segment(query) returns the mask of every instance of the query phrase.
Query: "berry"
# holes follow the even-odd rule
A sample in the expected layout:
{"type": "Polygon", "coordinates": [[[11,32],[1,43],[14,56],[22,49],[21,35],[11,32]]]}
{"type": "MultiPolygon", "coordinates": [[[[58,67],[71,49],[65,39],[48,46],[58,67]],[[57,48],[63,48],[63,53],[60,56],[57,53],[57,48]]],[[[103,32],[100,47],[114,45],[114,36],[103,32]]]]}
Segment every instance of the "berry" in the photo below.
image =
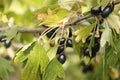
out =
{"type": "Polygon", "coordinates": [[[89,47],[85,48],[83,52],[84,56],[90,56],[89,53],[89,48],[87,48],[89,47]]]}
{"type": "Polygon", "coordinates": [[[101,7],[100,7],[95,6],[91,8],[91,13],[94,15],[99,15],[101,12],[101,7]]]}
{"type": "Polygon", "coordinates": [[[64,50],[64,45],[59,45],[61,46],[58,46],[57,50],[57,54],[59,54],[63,52],[64,50]]]}
{"type": "Polygon", "coordinates": [[[7,48],[9,48],[11,44],[11,41],[7,40],[4,42],[4,46],[7,48]]]}
{"type": "Polygon", "coordinates": [[[49,45],[50,43],[50,47],[54,47],[55,43],[54,41],[50,41],[49,45]]]}
{"type": "Polygon", "coordinates": [[[102,17],[104,18],[108,17],[110,13],[114,10],[114,3],[110,4],[108,4],[103,10],[101,14],[102,17]]]}
{"type": "Polygon", "coordinates": [[[55,32],[57,28],[56,28],[54,29],[53,29],[50,31],[46,33],[46,36],[49,38],[53,38],[57,35],[56,34],[55,32]]]}
{"type": "Polygon", "coordinates": [[[72,37],[72,30],[73,29],[69,28],[69,37],[72,37]]]}
{"type": "Polygon", "coordinates": [[[72,40],[71,39],[67,39],[66,43],[66,47],[72,47],[72,40]]]}
{"type": "Polygon", "coordinates": [[[5,35],[1,35],[0,38],[0,42],[4,42],[6,40],[1,40],[7,37],[5,35]]]}
{"type": "Polygon", "coordinates": [[[59,45],[60,45],[64,44],[66,39],[63,37],[64,38],[60,38],[58,41],[59,45]]]}
{"type": "Polygon", "coordinates": [[[99,51],[100,45],[99,43],[95,43],[93,48],[92,49],[92,57],[95,57],[97,52],[99,51]]]}
{"type": "MultiPolygon", "coordinates": [[[[90,43],[91,39],[92,41],[92,36],[91,35],[87,37],[86,42],[86,43],[90,43]]],[[[95,37],[94,36],[94,41],[95,43],[99,41],[99,38],[95,37]]]]}
{"type": "Polygon", "coordinates": [[[83,71],[82,69],[83,73],[87,73],[89,71],[93,71],[94,68],[92,64],[88,64],[90,65],[86,65],[83,69],[83,71]]]}
{"type": "Polygon", "coordinates": [[[62,64],[64,64],[66,60],[66,58],[65,54],[60,54],[57,59],[58,59],[58,61],[62,64]]]}

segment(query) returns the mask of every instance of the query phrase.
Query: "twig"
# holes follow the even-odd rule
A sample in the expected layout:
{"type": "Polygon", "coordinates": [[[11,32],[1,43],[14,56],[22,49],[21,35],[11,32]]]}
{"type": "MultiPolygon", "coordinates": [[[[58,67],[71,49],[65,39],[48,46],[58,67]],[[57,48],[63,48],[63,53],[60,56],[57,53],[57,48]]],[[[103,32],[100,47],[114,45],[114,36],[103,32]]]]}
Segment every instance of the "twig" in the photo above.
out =
{"type": "MultiPolygon", "coordinates": [[[[33,33],[42,32],[47,28],[43,27],[38,27],[40,28],[19,28],[19,30],[18,31],[22,33],[33,33]]],[[[66,26],[76,25],[77,23],[88,18],[93,17],[93,15],[89,13],[89,14],[86,15],[81,17],[78,19],[71,23],[66,24],[66,26]]],[[[10,27],[0,27],[0,32],[4,32],[11,29],[10,27]]],[[[116,0],[115,2],[114,0],[114,5],[116,5],[120,3],[120,0],[116,0]]]]}

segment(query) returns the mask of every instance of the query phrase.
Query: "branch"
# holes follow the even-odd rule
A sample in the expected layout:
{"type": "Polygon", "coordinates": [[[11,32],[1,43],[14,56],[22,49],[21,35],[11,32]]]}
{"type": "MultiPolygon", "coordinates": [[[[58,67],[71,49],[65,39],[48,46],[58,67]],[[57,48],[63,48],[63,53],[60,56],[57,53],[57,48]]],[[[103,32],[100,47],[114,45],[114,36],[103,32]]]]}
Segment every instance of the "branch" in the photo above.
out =
{"type": "MultiPolygon", "coordinates": [[[[66,26],[76,25],[77,23],[88,18],[90,18],[94,16],[90,13],[85,16],[83,16],[71,23],[70,24],[66,24],[66,26]]],[[[114,5],[116,5],[120,3],[120,0],[116,0],[115,2],[114,0],[114,5]]]]}
{"type": "MultiPolygon", "coordinates": [[[[18,31],[22,33],[33,33],[42,32],[47,28],[43,27],[39,27],[41,28],[19,28],[19,30],[18,31]]],[[[89,13],[89,14],[86,15],[81,17],[78,19],[71,23],[66,24],[66,26],[76,25],[77,23],[88,18],[94,17],[93,16],[93,15],[89,13]]],[[[0,27],[0,32],[4,32],[11,29],[10,27],[0,27]]],[[[116,5],[120,3],[120,0],[116,0],[115,2],[114,0],[114,5],[116,5]]]]}

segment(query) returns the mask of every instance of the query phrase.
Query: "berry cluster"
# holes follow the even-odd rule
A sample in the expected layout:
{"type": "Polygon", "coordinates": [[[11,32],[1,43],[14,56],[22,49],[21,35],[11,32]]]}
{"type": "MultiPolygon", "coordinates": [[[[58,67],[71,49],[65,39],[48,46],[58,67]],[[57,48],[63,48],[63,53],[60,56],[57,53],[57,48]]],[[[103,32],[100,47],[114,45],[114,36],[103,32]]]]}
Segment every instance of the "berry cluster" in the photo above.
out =
{"type": "Polygon", "coordinates": [[[65,37],[59,38],[58,41],[59,46],[58,46],[56,54],[59,56],[57,57],[58,61],[62,64],[64,64],[66,60],[66,56],[64,52],[65,48],[68,47],[72,47],[73,46],[72,43],[72,39],[69,38],[72,37],[72,31],[73,30],[69,29],[69,33],[68,37],[70,37],[66,39],[65,37]]]}
{"type": "Polygon", "coordinates": [[[7,40],[5,40],[6,36],[5,35],[1,35],[0,38],[0,42],[4,42],[4,46],[7,48],[9,48],[11,44],[11,41],[7,40]]]}
{"type": "Polygon", "coordinates": [[[102,18],[104,18],[108,17],[110,13],[114,10],[114,2],[111,2],[113,3],[109,3],[102,11],[101,9],[101,5],[100,7],[96,7],[96,6],[91,8],[91,13],[96,16],[100,14],[101,14],[102,18]]]}
{"type": "MultiPolygon", "coordinates": [[[[92,54],[90,56],[90,48],[89,47],[85,47],[83,52],[84,56],[87,56],[91,58],[95,57],[97,52],[99,51],[100,47],[99,38],[95,37],[94,36],[93,43],[94,41],[94,46],[91,47],[91,52],[92,54]]],[[[86,42],[88,45],[89,45],[92,39],[92,36],[91,35],[87,37],[86,42]]]]}

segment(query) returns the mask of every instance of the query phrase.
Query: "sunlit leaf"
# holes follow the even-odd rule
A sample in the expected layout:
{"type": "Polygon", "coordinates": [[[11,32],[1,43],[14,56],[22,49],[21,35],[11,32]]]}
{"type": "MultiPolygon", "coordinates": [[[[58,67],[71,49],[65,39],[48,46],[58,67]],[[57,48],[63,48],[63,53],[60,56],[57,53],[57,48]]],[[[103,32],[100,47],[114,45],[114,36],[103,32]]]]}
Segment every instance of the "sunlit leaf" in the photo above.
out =
{"type": "Polygon", "coordinates": [[[59,78],[63,78],[64,76],[64,70],[62,66],[55,57],[54,59],[51,60],[49,64],[48,64],[46,68],[43,76],[43,80],[56,80],[57,76],[59,78]]]}
{"type": "Polygon", "coordinates": [[[91,26],[81,27],[79,30],[75,31],[75,35],[77,36],[75,40],[77,41],[75,42],[79,42],[81,39],[84,43],[85,41],[85,40],[90,34],[94,26],[93,25],[89,25],[91,26]]]}
{"type": "Polygon", "coordinates": [[[49,60],[46,53],[45,49],[38,43],[36,41],[35,45],[32,50],[31,50],[29,55],[28,58],[27,62],[24,68],[23,75],[23,79],[25,80],[29,80],[27,79],[32,80],[41,80],[41,75],[39,74],[43,73],[47,65],[49,60]]]}
{"type": "Polygon", "coordinates": [[[28,57],[28,56],[30,53],[30,52],[33,48],[35,46],[35,42],[32,43],[27,45],[20,49],[16,52],[16,55],[14,59],[14,62],[21,62],[25,61],[28,57]]]}

